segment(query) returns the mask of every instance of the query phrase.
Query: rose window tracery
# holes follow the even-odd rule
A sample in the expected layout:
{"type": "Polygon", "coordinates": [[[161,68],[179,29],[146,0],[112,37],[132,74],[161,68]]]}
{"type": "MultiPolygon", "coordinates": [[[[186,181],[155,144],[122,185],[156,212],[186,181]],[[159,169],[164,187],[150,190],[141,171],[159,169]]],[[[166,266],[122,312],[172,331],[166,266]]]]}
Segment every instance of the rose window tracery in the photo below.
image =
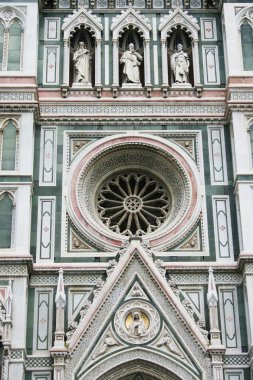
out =
{"type": "Polygon", "coordinates": [[[171,209],[171,197],[169,191],[153,176],[137,173],[126,173],[114,176],[105,182],[99,192],[97,200],[98,210],[99,215],[104,224],[114,232],[130,236],[140,236],[147,233],[153,232],[163,224],[167,218],[171,209]]]}

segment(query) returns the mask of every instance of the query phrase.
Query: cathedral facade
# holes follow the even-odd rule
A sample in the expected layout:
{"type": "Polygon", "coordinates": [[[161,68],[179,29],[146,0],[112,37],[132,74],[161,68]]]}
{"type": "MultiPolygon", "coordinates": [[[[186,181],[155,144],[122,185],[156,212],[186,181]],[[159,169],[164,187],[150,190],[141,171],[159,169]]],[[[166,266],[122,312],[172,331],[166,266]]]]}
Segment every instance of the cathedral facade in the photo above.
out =
{"type": "Polygon", "coordinates": [[[253,3],[249,1],[194,0],[0,0],[0,328],[1,342],[0,379],[8,380],[253,380],[253,3]]]}

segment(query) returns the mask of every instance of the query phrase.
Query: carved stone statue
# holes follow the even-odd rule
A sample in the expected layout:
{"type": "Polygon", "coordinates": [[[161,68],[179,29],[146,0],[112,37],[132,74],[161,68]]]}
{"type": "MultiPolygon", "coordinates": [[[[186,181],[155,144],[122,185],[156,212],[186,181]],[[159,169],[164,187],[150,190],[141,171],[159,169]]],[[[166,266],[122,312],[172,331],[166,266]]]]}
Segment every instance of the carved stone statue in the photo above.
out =
{"type": "Polygon", "coordinates": [[[182,44],[178,44],[176,52],[171,56],[171,65],[174,75],[175,83],[179,84],[184,83],[188,83],[188,79],[189,69],[190,64],[189,59],[187,53],[184,53],[182,44]]]}
{"type": "Polygon", "coordinates": [[[90,84],[91,82],[90,73],[91,69],[90,65],[91,61],[91,57],[90,52],[84,42],[79,42],[78,47],[78,48],[75,52],[73,58],[75,70],[74,77],[74,83],[90,84]]]}
{"type": "Polygon", "coordinates": [[[123,54],[120,60],[120,63],[124,64],[123,73],[123,83],[133,83],[140,84],[140,68],[143,58],[140,54],[135,51],[134,44],[130,42],[129,46],[129,50],[126,50],[123,54]]]}
{"type": "Polygon", "coordinates": [[[128,328],[130,335],[137,336],[142,336],[146,333],[147,329],[146,329],[144,321],[143,321],[139,312],[133,312],[132,317],[133,315],[133,319],[131,323],[128,328]]]}

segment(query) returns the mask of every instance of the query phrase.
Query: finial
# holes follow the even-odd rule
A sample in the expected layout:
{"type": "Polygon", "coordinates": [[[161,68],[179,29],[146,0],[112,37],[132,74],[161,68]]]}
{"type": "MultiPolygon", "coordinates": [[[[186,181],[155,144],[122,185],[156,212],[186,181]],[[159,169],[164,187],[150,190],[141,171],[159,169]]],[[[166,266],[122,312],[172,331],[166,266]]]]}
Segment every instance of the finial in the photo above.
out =
{"type": "Polygon", "coordinates": [[[62,267],[59,271],[59,275],[58,279],[57,290],[56,294],[55,301],[57,308],[65,308],[66,304],[66,297],[64,289],[63,268],[62,270],[62,267]]]}

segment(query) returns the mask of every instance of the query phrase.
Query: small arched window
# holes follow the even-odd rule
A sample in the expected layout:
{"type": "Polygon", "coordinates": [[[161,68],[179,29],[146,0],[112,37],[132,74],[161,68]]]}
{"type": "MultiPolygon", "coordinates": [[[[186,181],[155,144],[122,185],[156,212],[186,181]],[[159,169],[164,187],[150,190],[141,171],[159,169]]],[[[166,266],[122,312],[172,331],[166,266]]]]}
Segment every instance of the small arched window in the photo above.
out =
{"type": "Polygon", "coordinates": [[[12,242],[12,234],[13,212],[13,200],[11,196],[8,192],[4,192],[1,194],[0,192],[0,248],[11,248],[12,242]]]}
{"type": "Polygon", "coordinates": [[[16,168],[16,159],[17,141],[18,137],[17,135],[18,131],[15,125],[13,120],[8,120],[4,125],[1,131],[2,132],[1,151],[2,149],[1,160],[1,169],[4,170],[15,170],[16,168]]]}
{"type": "Polygon", "coordinates": [[[245,20],[241,26],[241,37],[242,47],[243,63],[243,67],[245,71],[249,71],[253,70],[253,31],[251,25],[245,20]]]}
{"type": "Polygon", "coordinates": [[[7,6],[3,6],[5,7],[1,7],[0,18],[0,70],[5,71],[18,71],[23,69],[24,43],[24,39],[25,17],[24,13],[18,8],[7,6]]]}
{"type": "Polygon", "coordinates": [[[21,44],[22,32],[22,28],[20,24],[17,20],[15,20],[10,27],[9,32],[9,40],[8,59],[8,63],[7,67],[8,71],[16,71],[20,70],[21,60],[21,44]]]}

